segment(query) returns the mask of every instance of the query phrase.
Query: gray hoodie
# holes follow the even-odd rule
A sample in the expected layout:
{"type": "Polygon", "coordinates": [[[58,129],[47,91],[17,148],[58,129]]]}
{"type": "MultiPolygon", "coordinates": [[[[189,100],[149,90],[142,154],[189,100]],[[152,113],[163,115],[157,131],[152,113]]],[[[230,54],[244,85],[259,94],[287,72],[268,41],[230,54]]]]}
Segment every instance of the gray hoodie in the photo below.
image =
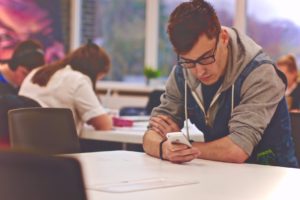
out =
{"type": "MultiPolygon", "coordinates": [[[[269,123],[275,111],[280,100],[284,97],[285,85],[276,72],[273,65],[268,64],[264,64],[257,68],[250,73],[243,83],[241,90],[241,98],[239,105],[232,107],[232,111],[231,118],[228,125],[229,129],[229,136],[232,141],[239,146],[249,155],[250,155],[254,147],[261,139],[265,129],[269,123]]],[[[256,55],[262,51],[262,48],[251,39],[242,33],[236,32],[232,29],[225,27],[221,27],[228,31],[230,38],[228,48],[228,59],[223,82],[221,86],[215,95],[207,112],[205,113],[208,125],[212,124],[219,105],[218,98],[222,92],[230,88],[243,70],[247,65],[256,55]]],[[[170,74],[166,86],[166,91],[161,97],[161,105],[153,110],[152,115],[163,114],[171,116],[182,128],[184,120],[184,95],[179,90],[175,78],[175,66],[170,74]]],[[[195,99],[204,112],[203,105],[203,98],[201,90],[201,82],[196,79],[189,70],[185,70],[184,73],[187,84],[191,90],[195,99]]]]}

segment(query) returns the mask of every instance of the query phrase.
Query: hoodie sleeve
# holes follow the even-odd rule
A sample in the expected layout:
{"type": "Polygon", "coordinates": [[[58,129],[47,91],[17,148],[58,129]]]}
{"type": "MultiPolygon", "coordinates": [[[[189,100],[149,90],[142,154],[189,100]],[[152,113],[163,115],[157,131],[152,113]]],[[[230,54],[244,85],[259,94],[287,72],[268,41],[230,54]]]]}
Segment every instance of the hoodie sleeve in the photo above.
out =
{"type": "Polygon", "coordinates": [[[242,86],[241,91],[241,99],[240,104],[233,109],[231,120],[229,122],[229,129],[230,133],[229,137],[231,138],[233,142],[239,146],[249,155],[252,153],[253,149],[258,143],[261,139],[264,132],[271,119],[274,114],[278,104],[280,100],[284,97],[285,89],[285,85],[278,75],[276,71],[272,65],[268,64],[264,64],[254,70],[253,70],[245,80],[242,86]]]}
{"type": "Polygon", "coordinates": [[[154,116],[159,114],[166,115],[170,116],[178,125],[181,129],[183,127],[184,115],[184,99],[183,94],[181,94],[178,88],[177,83],[175,77],[175,67],[173,67],[173,69],[166,83],[166,87],[165,91],[161,97],[160,96],[161,103],[158,107],[154,108],[150,116],[154,116]]]}

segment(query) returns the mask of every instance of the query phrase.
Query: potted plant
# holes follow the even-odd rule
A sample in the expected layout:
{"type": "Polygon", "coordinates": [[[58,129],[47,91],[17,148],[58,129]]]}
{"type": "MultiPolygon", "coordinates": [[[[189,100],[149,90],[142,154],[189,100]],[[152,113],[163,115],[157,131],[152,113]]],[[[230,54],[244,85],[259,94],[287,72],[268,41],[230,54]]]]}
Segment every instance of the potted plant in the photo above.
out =
{"type": "Polygon", "coordinates": [[[144,69],[144,75],[146,78],[146,85],[149,85],[150,81],[150,79],[152,79],[160,77],[161,73],[160,70],[156,69],[154,69],[154,68],[150,66],[146,66],[144,69]]]}

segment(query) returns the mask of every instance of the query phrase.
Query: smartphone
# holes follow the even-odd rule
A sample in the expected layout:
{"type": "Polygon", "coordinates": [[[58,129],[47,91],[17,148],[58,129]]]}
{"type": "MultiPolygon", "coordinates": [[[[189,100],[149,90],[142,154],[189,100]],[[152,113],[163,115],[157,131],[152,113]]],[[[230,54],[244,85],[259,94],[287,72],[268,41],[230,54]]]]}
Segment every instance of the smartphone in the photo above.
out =
{"type": "Polygon", "coordinates": [[[181,132],[169,132],[171,133],[167,133],[166,136],[171,143],[178,143],[187,145],[188,147],[192,147],[191,143],[189,141],[185,135],[181,132]]]}

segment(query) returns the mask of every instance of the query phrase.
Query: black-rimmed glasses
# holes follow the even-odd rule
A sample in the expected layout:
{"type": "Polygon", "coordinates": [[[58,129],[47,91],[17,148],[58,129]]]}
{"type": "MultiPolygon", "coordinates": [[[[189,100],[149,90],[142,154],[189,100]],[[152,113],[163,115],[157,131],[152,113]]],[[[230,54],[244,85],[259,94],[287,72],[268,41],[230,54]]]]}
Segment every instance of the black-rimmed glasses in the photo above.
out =
{"type": "Polygon", "coordinates": [[[177,63],[181,66],[185,68],[195,68],[197,64],[204,65],[208,65],[214,63],[216,60],[215,55],[218,43],[218,41],[219,37],[217,36],[216,44],[213,50],[213,51],[212,55],[206,56],[200,56],[198,59],[194,60],[188,60],[181,58],[178,54],[177,59],[177,63]]]}

